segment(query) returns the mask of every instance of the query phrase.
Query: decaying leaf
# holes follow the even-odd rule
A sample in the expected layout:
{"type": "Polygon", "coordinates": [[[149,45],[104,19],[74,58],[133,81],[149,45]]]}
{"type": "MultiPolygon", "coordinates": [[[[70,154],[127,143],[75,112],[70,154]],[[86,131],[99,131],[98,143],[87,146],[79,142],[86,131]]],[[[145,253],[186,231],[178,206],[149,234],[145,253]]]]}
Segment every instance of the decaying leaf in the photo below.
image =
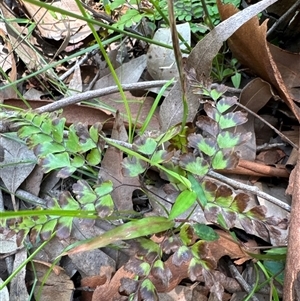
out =
{"type": "MultiPolygon", "coordinates": [[[[175,59],[173,49],[169,49],[157,45],[151,44],[147,53],[147,69],[153,79],[158,80],[169,80],[173,78],[173,77],[177,78],[178,74],[177,67],[175,63],[175,59]]],[[[159,28],[154,35],[153,39],[165,44],[172,45],[172,40],[171,33],[169,28],[159,28]]],[[[190,44],[191,36],[191,32],[190,28],[189,23],[184,23],[176,26],[177,31],[181,34],[186,43],[190,44]]],[[[184,44],[182,44],[181,49],[185,49],[186,48],[184,44]]]]}
{"type": "Polygon", "coordinates": [[[0,145],[5,149],[4,159],[1,163],[2,167],[0,170],[0,176],[4,183],[7,189],[12,193],[16,191],[24,180],[25,180],[35,167],[37,159],[32,151],[28,149],[26,145],[22,143],[17,140],[15,140],[1,136],[0,139],[0,145]]]}
{"type": "MultiPolygon", "coordinates": [[[[128,62],[123,64],[115,70],[119,80],[122,84],[136,83],[140,78],[146,66],[146,59],[147,59],[146,55],[142,55],[137,58],[133,59],[128,62]]],[[[110,86],[114,86],[115,82],[114,78],[110,72],[109,74],[104,76],[95,83],[94,88],[95,89],[99,89],[104,88],[110,86]]]]}
{"type": "Polygon", "coordinates": [[[16,238],[17,240],[16,234],[11,231],[7,230],[3,230],[3,233],[0,233],[0,254],[5,254],[13,252],[17,250],[17,247],[18,249],[16,238]]]}
{"type": "MultiPolygon", "coordinates": [[[[289,76],[293,73],[288,70],[295,68],[291,66],[291,61],[295,64],[293,60],[289,59],[289,66],[284,66],[285,60],[280,59],[281,63],[281,67],[277,66],[276,58],[277,58],[284,52],[276,49],[276,47],[268,43],[266,39],[267,21],[265,21],[260,25],[257,17],[254,17],[238,29],[228,40],[228,45],[235,56],[243,65],[247,66],[263,79],[271,84],[276,88],[279,95],[287,104],[295,115],[298,120],[300,120],[300,109],[294,102],[293,96],[290,93],[288,85],[292,86],[292,88],[299,86],[296,75],[289,76]],[[276,56],[273,58],[273,52],[276,56]],[[285,72],[282,75],[281,70],[285,72]]],[[[223,20],[230,20],[231,17],[240,13],[234,6],[229,4],[223,5],[218,1],[218,6],[220,15],[223,20]]],[[[298,64],[299,58],[297,57],[296,65],[298,64]]],[[[296,89],[294,89],[294,93],[296,93],[296,89]]]]}
{"type": "MultiPolygon", "coordinates": [[[[114,147],[108,147],[101,163],[101,169],[99,173],[99,178],[103,180],[111,180],[113,184],[114,189],[111,195],[118,210],[133,211],[132,194],[135,189],[140,186],[139,180],[137,176],[133,177],[124,177],[121,166],[123,161],[123,153],[119,150],[114,147]]],[[[119,113],[116,114],[116,120],[111,137],[116,140],[123,141],[127,139],[127,135],[125,130],[124,125],[119,113]]]]}
{"type": "MultiPolygon", "coordinates": [[[[14,50],[26,65],[30,71],[36,68],[42,67],[41,61],[38,58],[38,53],[32,49],[31,44],[34,44],[34,37],[26,37],[33,43],[29,43],[25,38],[24,40],[22,35],[23,29],[17,22],[7,22],[7,31],[10,41],[11,45],[15,45],[14,50]]],[[[5,19],[10,19],[14,21],[15,17],[9,9],[2,3],[0,3],[0,7],[2,12],[5,19]]]]}
{"type": "MultiPolygon", "coordinates": [[[[25,6],[27,11],[36,23],[40,32],[43,37],[50,39],[59,40],[63,39],[69,35],[69,42],[73,44],[77,43],[85,38],[92,33],[88,25],[85,21],[77,19],[70,17],[63,16],[62,14],[58,13],[53,14],[45,8],[41,8],[37,6],[26,1],[21,1],[23,6],[25,6]]],[[[75,1],[59,0],[61,1],[55,1],[52,5],[76,14],[81,15],[80,10],[75,1]]],[[[95,29],[99,29],[99,26],[94,25],[95,29]]]]}
{"type": "MultiPolygon", "coordinates": [[[[9,292],[7,286],[6,286],[1,290],[0,291],[0,299],[3,300],[9,300],[9,292]]],[[[0,278],[0,285],[4,284],[3,283],[3,280],[0,278]]]]}
{"type": "Polygon", "coordinates": [[[44,282],[42,287],[43,278],[49,271],[49,267],[39,263],[35,262],[34,266],[36,273],[38,282],[35,287],[34,294],[36,299],[38,299],[38,293],[40,289],[42,293],[42,300],[46,301],[50,301],[54,299],[61,300],[70,300],[73,294],[74,286],[73,282],[69,277],[63,269],[57,276],[53,271],[47,276],[45,284],[44,282]]]}
{"type": "Polygon", "coordinates": [[[127,271],[122,267],[116,272],[112,278],[113,279],[108,279],[105,284],[97,287],[93,295],[92,301],[105,300],[112,300],[115,298],[119,298],[121,297],[119,291],[121,285],[121,281],[123,278],[127,278],[132,279],[135,277],[135,274],[131,272],[127,271]]]}
{"type": "Polygon", "coordinates": [[[253,112],[256,113],[262,108],[263,108],[270,99],[275,96],[274,92],[270,84],[260,78],[255,78],[250,82],[243,88],[239,99],[240,103],[247,107],[249,109],[253,112]]]}
{"type": "MultiPolygon", "coordinates": [[[[199,42],[197,44],[193,49],[190,55],[187,60],[187,70],[191,72],[194,70],[198,76],[198,81],[204,74],[207,78],[210,74],[211,66],[213,59],[217,54],[225,41],[237,30],[244,24],[252,18],[272,4],[278,1],[276,0],[263,0],[253,5],[249,6],[245,9],[241,11],[227,20],[221,23],[217,26],[199,42]]],[[[249,31],[248,33],[251,32],[251,37],[253,37],[253,32],[249,31]]],[[[220,4],[220,1],[217,2],[220,4]]]]}

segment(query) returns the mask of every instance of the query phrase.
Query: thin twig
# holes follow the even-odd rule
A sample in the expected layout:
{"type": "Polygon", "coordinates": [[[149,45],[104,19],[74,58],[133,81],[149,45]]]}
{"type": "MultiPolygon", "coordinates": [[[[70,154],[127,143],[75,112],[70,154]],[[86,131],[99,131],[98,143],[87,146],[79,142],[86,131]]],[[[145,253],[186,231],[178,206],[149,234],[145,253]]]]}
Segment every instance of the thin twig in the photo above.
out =
{"type": "Polygon", "coordinates": [[[267,33],[267,37],[270,38],[279,25],[280,25],[286,21],[290,16],[293,12],[294,16],[296,11],[300,5],[300,0],[298,0],[278,19],[268,31],[267,33]]]}
{"type": "MultiPolygon", "coordinates": [[[[245,281],[243,277],[239,272],[233,263],[230,260],[229,264],[229,268],[232,275],[243,288],[248,294],[250,293],[252,289],[250,285],[245,281]]],[[[259,301],[257,297],[253,295],[252,297],[251,297],[253,301],[259,301]]]]}
{"type": "MultiPolygon", "coordinates": [[[[88,91],[65,98],[60,100],[35,109],[35,112],[42,113],[46,112],[50,112],[58,110],[69,105],[75,104],[79,102],[86,101],[95,98],[100,97],[114,93],[119,92],[119,88],[116,86],[112,86],[108,87],[91,91],[88,91]]],[[[122,87],[124,91],[142,89],[147,89],[155,87],[161,87],[169,81],[163,80],[158,81],[151,81],[141,82],[129,84],[123,84],[122,87]]]]}
{"type": "Polygon", "coordinates": [[[81,66],[88,58],[90,54],[91,53],[86,53],[82,58],[62,75],[61,75],[59,79],[62,81],[66,79],[68,76],[72,74],[77,66],[81,66]]]}
{"type": "Polygon", "coordinates": [[[238,102],[235,104],[245,110],[251,114],[255,117],[257,118],[267,125],[285,141],[287,142],[293,147],[298,150],[298,146],[286,136],[283,134],[277,129],[268,122],[265,120],[260,116],[243,105],[238,102]]]}

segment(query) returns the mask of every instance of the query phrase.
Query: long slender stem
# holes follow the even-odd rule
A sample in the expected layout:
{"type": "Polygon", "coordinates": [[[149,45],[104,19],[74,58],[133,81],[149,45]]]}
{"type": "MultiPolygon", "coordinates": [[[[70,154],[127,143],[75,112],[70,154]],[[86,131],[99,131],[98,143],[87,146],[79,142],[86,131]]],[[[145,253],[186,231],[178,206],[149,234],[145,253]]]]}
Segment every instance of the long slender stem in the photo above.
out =
{"type": "MultiPolygon", "coordinates": [[[[107,64],[119,90],[121,96],[126,110],[128,121],[129,142],[130,140],[131,142],[133,138],[132,127],[132,116],[130,108],[125,94],[121,84],[119,80],[115,70],[106,51],[100,38],[94,27],[93,23],[92,25],[89,21],[87,22],[94,36],[94,37],[98,44],[101,52],[107,64]]],[[[91,20],[91,18],[86,12],[80,1],[81,0],[75,0],[83,16],[91,20]]]]}
{"type": "Polygon", "coordinates": [[[181,130],[183,133],[185,127],[188,115],[188,106],[186,94],[186,77],[183,68],[183,63],[181,51],[179,43],[178,34],[176,26],[176,24],[174,12],[174,8],[172,0],[168,0],[168,9],[169,13],[170,27],[172,38],[173,49],[179,76],[180,86],[181,84],[182,96],[183,111],[182,122],[182,126],[181,130]]]}

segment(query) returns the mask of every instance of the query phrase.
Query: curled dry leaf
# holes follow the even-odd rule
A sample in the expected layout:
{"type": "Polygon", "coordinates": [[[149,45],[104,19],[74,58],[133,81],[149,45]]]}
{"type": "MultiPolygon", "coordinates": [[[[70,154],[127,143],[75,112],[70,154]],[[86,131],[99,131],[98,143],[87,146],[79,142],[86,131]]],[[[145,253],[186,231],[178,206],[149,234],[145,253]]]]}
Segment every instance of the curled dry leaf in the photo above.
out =
{"type": "MultiPolygon", "coordinates": [[[[244,24],[259,13],[265,9],[270,5],[278,1],[276,0],[264,0],[248,7],[242,11],[235,15],[231,14],[229,19],[221,23],[217,26],[208,34],[195,46],[187,60],[187,70],[191,72],[195,70],[199,80],[204,74],[207,78],[210,74],[211,66],[213,58],[216,56],[225,41],[237,30],[244,24]]],[[[220,1],[218,1],[218,6],[221,7],[220,1]]],[[[251,32],[251,37],[253,37],[253,32],[249,31],[251,32]]]]}
{"type": "Polygon", "coordinates": [[[255,78],[244,87],[241,93],[240,98],[240,103],[242,104],[252,111],[252,112],[257,113],[260,109],[264,107],[269,100],[274,96],[275,96],[271,86],[268,82],[265,81],[260,78],[255,78]]]}
{"type": "MultiPolygon", "coordinates": [[[[238,29],[228,40],[228,44],[235,57],[244,65],[247,66],[263,79],[273,85],[276,89],[279,95],[287,104],[295,115],[298,120],[300,120],[300,109],[294,102],[291,92],[292,90],[289,91],[289,85],[292,85],[295,89],[295,82],[296,76],[292,75],[290,81],[290,77],[286,77],[287,72],[291,65],[285,66],[281,63],[284,61],[280,58],[280,70],[276,61],[283,52],[267,42],[266,38],[267,24],[267,20],[260,25],[257,17],[254,17],[238,29]],[[280,73],[282,69],[285,73],[280,73]]],[[[218,0],[218,6],[220,15],[223,20],[227,21],[234,15],[240,14],[239,10],[230,4],[224,5],[218,0]]],[[[297,90],[293,89],[293,94],[296,94],[297,90]]],[[[299,57],[295,64],[298,65],[299,57]]]]}

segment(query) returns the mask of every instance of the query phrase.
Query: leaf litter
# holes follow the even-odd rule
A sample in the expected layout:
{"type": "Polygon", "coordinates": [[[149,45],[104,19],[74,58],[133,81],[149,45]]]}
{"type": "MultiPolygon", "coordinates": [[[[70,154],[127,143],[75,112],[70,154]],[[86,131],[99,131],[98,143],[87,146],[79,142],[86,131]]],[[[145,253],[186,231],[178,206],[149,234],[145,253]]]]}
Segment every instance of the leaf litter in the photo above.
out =
{"type": "MultiPolygon", "coordinates": [[[[291,154],[287,147],[277,148],[277,156],[270,160],[271,152],[267,147],[282,144],[282,140],[273,140],[273,131],[258,140],[257,121],[242,111],[226,111],[234,104],[232,96],[227,96],[216,104],[208,102],[201,105],[199,100],[204,96],[195,93],[194,83],[208,83],[212,60],[226,40],[236,59],[258,76],[242,89],[239,101],[253,112],[261,116],[271,115],[265,109],[272,110],[280,102],[280,112],[285,116],[291,112],[294,118],[299,121],[297,68],[300,55],[284,51],[266,41],[267,22],[260,24],[255,16],[275,1],[260,1],[239,12],[233,6],[218,4],[220,15],[224,20],[194,47],[185,64],[186,75],[194,80],[193,85],[188,84],[187,95],[189,110],[188,122],[194,122],[197,132],[189,133],[184,139],[174,132],[171,142],[175,147],[172,151],[160,149],[159,134],[147,132],[132,144],[133,149],[149,157],[150,163],[172,166],[171,158],[176,157],[180,167],[196,176],[191,182],[198,194],[184,193],[181,197],[186,199],[185,208],[178,201],[178,190],[168,187],[168,183],[173,181],[172,174],[159,173],[154,169],[141,176],[137,175],[148,169],[150,165],[143,165],[135,172],[134,177],[127,177],[131,167],[140,161],[134,161],[120,149],[110,146],[99,146],[103,160],[94,164],[100,170],[94,174],[97,184],[92,186],[87,181],[74,179],[70,177],[83,162],[82,156],[76,156],[61,166],[64,170],[60,175],[58,199],[47,193],[48,207],[81,210],[96,209],[98,218],[104,218],[119,212],[115,222],[109,223],[97,220],[92,222],[80,217],[73,219],[74,227],[64,218],[47,219],[41,216],[34,221],[27,219],[28,225],[32,224],[30,235],[31,242],[37,246],[40,238],[50,239],[50,235],[55,229],[64,246],[71,245],[86,238],[91,240],[64,253],[70,260],[71,269],[65,267],[62,285],[48,278],[43,289],[44,301],[48,293],[51,299],[60,291],[62,300],[70,299],[73,286],[71,268],[81,279],[81,288],[94,287],[94,291],[81,293],[85,300],[119,300],[141,287],[140,294],[146,298],[151,291],[151,300],[157,297],[150,289],[153,282],[160,299],[167,298],[189,300],[212,297],[219,300],[241,290],[238,280],[221,271],[229,267],[223,260],[226,255],[237,265],[244,265],[244,273],[250,273],[249,261],[259,255],[256,237],[265,240],[265,245],[278,246],[287,243],[287,212],[242,190],[235,190],[210,175],[210,166],[229,177],[233,174],[241,182],[254,183],[263,191],[267,190],[262,177],[275,178],[274,183],[268,183],[268,194],[273,195],[277,186],[280,201],[288,198],[284,195],[285,185],[276,185],[276,177],[289,177],[283,159],[291,154]],[[132,199],[135,190],[140,190],[142,202],[148,202],[168,209],[178,225],[183,222],[190,221],[182,227],[182,231],[171,236],[163,230],[173,228],[173,221],[147,213],[136,225],[127,220],[135,214],[132,199]],[[210,242],[207,235],[204,240],[193,226],[194,222],[221,226],[222,230],[214,230],[219,236],[210,242]],[[153,234],[150,240],[135,239],[135,232],[143,236],[153,234]],[[134,278],[135,274],[149,278],[139,284],[134,278]],[[118,250],[114,251],[105,247],[113,242],[118,250]],[[161,262],[158,246],[167,257],[161,262]],[[267,153],[263,157],[260,147],[265,144],[267,153]],[[206,284],[198,287],[189,284],[198,282],[206,284]],[[192,205],[196,198],[199,203],[196,209],[192,205]],[[160,187],[154,187],[153,181],[160,183],[160,187]],[[156,268],[148,270],[151,263],[156,268]],[[203,193],[208,202],[203,202],[203,193]],[[177,214],[187,209],[186,214],[177,214]],[[95,270],[95,261],[100,263],[95,270]],[[282,107],[283,101],[289,109],[282,107]],[[194,153],[186,153],[193,148],[194,153]],[[83,198],[88,190],[88,198],[83,198]],[[183,281],[189,278],[190,283],[183,281]]],[[[15,46],[16,39],[11,32],[7,32],[16,54],[30,72],[43,68],[49,59],[56,61],[66,56],[66,46],[85,41],[90,32],[85,22],[75,25],[75,20],[61,16],[59,20],[46,10],[42,10],[24,1],[24,6],[37,22],[41,36],[61,41],[60,47],[52,47],[52,57],[46,52],[46,41],[37,43],[32,36],[15,46]],[[37,54],[27,44],[40,47],[46,60],[32,60],[37,54]],[[54,29],[50,32],[45,26],[49,26],[54,29]]],[[[65,125],[73,125],[73,132],[82,146],[101,143],[93,138],[93,127],[98,121],[104,125],[100,129],[113,140],[128,144],[126,112],[119,93],[101,97],[96,101],[83,104],[73,104],[64,108],[65,125]]],[[[12,194],[25,187],[24,181],[35,172],[36,158],[26,146],[1,136],[2,165],[18,163],[15,167],[1,167],[2,186],[12,194]]],[[[178,81],[168,93],[151,121],[151,130],[167,131],[182,120],[182,92],[178,81]]],[[[34,87],[43,92],[40,100],[27,100],[34,110],[56,99],[54,95],[62,89],[51,86],[48,81],[59,78],[62,73],[57,66],[38,79],[27,79],[24,91],[34,87]],[[48,93],[52,88],[55,93],[48,93]]],[[[117,72],[122,84],[134,84],[139,81],[146,66],[146,55],[141,55],[118,67],[117,72]]],[[[141,128],[154,100],[151,96],[138,98],[129,91],[126,95],[134,120],[138,120],[136,131],[141,128]]],[[[91,57],[87,64],[89,83],[94,79],[93,90],[115,85],[111,74],[96,79],[96,72],[100,65],[91,57]]],[[[80,72],[84,67],[77,64],[74,73],[66,82],[64,97],[70,96],[69,90],[80,92],[87,86],[80,72]]],[[[13,300],[17,290],[26,300],[24,268],[12,283],[9,300],[13,300]]],[[[32,122],[37,129],[40,125],[52,141],[61,142],[55,135],[58,125],[54,121],[49,130],[32,115],[32,122]]],[[[25,109],[26,105],[14,96],[8,98],[1,89],[1,99],[3,103],[25,109]]],[[[289,192],[297,199],[297,186],[290,176],[289,192]]],[[[297,248],[290,236],[292,258],[297,258],[297,248]]],[[[24,201],[14,204],[14,209],[30,209],[24,201]]],[[[61,1],[62,8],[77,12],[78,7],[70,8],[68,2],[61,1]]],[[[11,208],[6,195],[0,210],[11,208]]],[[[47,271],[34,264],[34,271],[44,275],[47,271]]],[[[56,251],[58,256],[63,250],[55,242],[52,246],[56,251]]],[[[292,215],[291,234],[295,225],[296,208],[292,215]]],[[[297,274],[292,269],[290,282],[295,283],[297,274]]],[[[12,249],[19,256],[24,256],[24,250],[12,249]]],[[[33,132],[27,138],[29,142],[37,138],[33,132]]],[[[72,140],[62,146],[70,151],[72,140]]],[[[288,266],[298,268],[295,262],[288,262],[288,266]]],[[[50,244],[44,248],[44,252],[51,252],[50,244]]],[[[285,287],[286,297],[293,290],[285,287]]],[[[39,162],[46,166],[47,161],[44,157],[39,162]]],[[[41,175],[35,178],[39,187],[41,175]]],[[[39,188],[30,192],[39,195],[39,188]]],[[[23,239],[19,231],[18,244],[23,239]]],[[[6,18],[11,17],[5,7],[6,18]]],[[[11,80],[17,79],[11,72],[11,80]]],[[[66,159],[62,152],[60,160],[66,159]]],[[[183,183],[177,180],[178,187],[183,183]]],[[[22,30],[15,24],[16,30],[22,30]]]]}

